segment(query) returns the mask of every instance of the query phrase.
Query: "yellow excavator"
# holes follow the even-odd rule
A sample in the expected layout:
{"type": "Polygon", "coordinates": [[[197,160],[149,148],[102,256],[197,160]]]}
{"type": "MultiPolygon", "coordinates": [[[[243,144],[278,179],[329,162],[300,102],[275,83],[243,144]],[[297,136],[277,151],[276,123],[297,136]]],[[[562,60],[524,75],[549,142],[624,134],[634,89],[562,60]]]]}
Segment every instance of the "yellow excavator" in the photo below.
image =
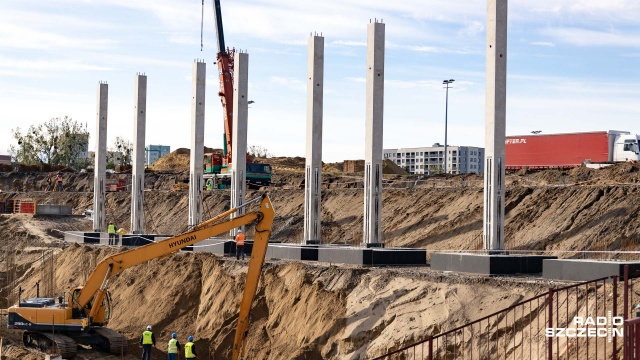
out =
{"type": "Polygon", "coordinates": [[[127,342],[124,336],[106,327],[112,310],[110,295],[107,289],[109,281],[112,277],[126,269],[153,259],[168,256],[186,247],[211,237],[222,234],[238,227],[256,222],[254,240],[243,295],[241,302],[233,348],[233,360],[237,359],[244,354],[249,323],[249,314],[259,281],[274,218],[274,212],[269,196],[265,194],[244,204],[240,207],[231,209],[194,227],[186,233],[107,257],[97,265],[84,286],[71,289],[67,301],[60,296],[57,303],[55,298],[32,298],[8,308],[8,329],[24,330],[23,341],[26,346],[35,346],[43,350],[55,349],[64,358],[73,358],[76,354],[78,344],[89,345],[115,355],[126,353],[127,342]],[[220,221],[226,217],[237,212],[242,208],[261,200],[260,210],[220,221]]]}

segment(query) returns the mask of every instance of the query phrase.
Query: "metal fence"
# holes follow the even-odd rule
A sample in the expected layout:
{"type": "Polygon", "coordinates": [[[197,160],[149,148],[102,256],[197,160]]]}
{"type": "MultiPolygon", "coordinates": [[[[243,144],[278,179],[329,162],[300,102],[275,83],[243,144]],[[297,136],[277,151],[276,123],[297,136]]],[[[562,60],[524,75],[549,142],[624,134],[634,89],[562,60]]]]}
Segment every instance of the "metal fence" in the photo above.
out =
{"type": "MultiPolygon", "coordinates": [[[[623,334],[631,333],[623,321],[629,318],[634,302],[633,282],[629,278],[627,266],[621,282],[618,275],[547,290],[549,291],[469,323],[428,337],[424,340],[396,350],[374,359],[408,359],[448,360],[461,359],[469,360],[510,359],[518,360],[523,359],[622,359],[623,334]]],[[[640,356],[636,358],[625,357],[625,359],[636,359],[640,360],[640,356]]],[[[640,337],[640,324],[637,331],[640,337]]]]}

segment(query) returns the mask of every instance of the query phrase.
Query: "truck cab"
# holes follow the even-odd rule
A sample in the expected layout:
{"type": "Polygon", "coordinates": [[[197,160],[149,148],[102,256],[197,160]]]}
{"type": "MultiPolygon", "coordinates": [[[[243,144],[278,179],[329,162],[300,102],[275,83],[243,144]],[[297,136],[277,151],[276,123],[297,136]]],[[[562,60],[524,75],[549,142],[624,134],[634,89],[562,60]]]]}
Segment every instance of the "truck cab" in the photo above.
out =
{"type": "Polygon", "coordinates": [[[627,134],[616,134],[615,139],[613,153],[613,157],[612,161],[617,162],[621,162],[636,161],[640,160],[639,137],[638,135],[626,133],[627,134]]]}

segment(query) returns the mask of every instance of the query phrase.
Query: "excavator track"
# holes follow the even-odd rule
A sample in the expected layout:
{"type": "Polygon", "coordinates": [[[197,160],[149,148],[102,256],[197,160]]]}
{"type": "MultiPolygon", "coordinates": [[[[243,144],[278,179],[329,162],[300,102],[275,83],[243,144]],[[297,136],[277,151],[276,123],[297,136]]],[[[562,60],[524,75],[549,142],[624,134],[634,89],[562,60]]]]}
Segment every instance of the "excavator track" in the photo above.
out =
{"type": "Polygon", "coordinates": [[[53,333],[45,333],[26,331],[28,332],[23,333],[23,342],[25,346],[34,346],[45,352],[53,350],[64,358],[74,358],[77,353],[77,343],[71,338],[65,335],[53,333]]]}
{"type": "Polygon", "coordinates": [[[126,354],[128,349],[128,345],[126,337],[119,333],[115,331],[111,330],[107,328],[94,328],[93,331],[105,340],[105,346],[103,350],[109,352],[109,354],[116,355],[126,354]]]}

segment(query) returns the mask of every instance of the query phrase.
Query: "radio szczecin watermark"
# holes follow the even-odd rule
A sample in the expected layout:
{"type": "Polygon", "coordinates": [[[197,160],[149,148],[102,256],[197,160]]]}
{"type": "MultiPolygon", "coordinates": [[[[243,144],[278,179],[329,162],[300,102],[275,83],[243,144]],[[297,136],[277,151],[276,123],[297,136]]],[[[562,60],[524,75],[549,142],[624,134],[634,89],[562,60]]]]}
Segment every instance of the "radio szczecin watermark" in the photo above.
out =
{"type": "Polygon", "coordinates": [[[590,337],[607,338],[608,342],[611,342],[613,337],[623,337],[623,327],[624,319],[620,316],[612,316],[611,311],[608,311],[607,316],[585,317],[577,316],[573,318],[573,327],[557,328],[545,328],[545,337],[585,338],[590,337]]]}

